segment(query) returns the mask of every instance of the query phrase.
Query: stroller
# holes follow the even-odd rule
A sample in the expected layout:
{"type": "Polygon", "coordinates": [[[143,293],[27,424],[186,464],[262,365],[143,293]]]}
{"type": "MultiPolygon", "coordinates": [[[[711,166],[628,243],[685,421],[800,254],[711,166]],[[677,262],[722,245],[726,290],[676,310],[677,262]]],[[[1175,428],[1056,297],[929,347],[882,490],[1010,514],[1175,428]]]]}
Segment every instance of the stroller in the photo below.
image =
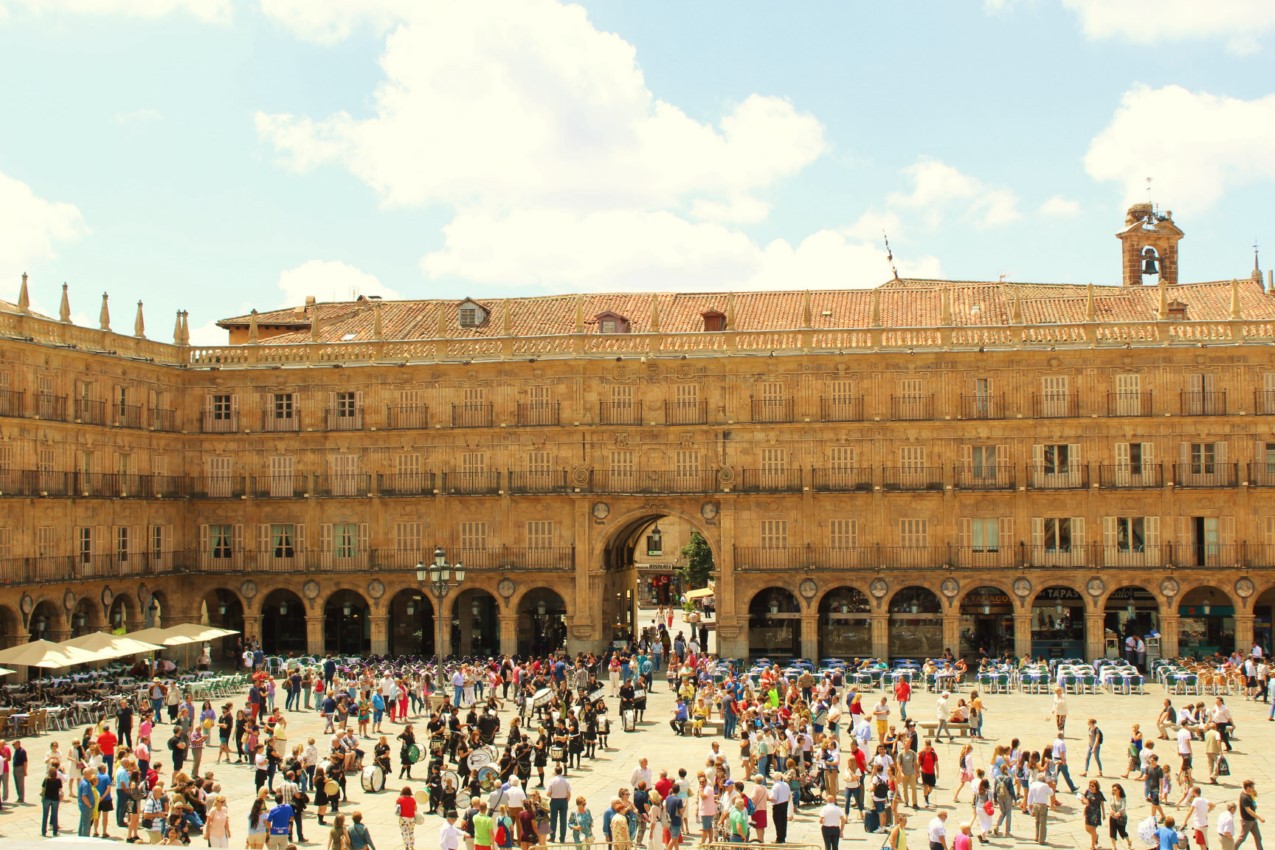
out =
{"type": "Polygon", "coordinates": [[[818,806],[824,802],[824,787],[820,769],[813,766],[800,776],[800,792],[797,798],[798,806],[811,805],[818,806]]]}

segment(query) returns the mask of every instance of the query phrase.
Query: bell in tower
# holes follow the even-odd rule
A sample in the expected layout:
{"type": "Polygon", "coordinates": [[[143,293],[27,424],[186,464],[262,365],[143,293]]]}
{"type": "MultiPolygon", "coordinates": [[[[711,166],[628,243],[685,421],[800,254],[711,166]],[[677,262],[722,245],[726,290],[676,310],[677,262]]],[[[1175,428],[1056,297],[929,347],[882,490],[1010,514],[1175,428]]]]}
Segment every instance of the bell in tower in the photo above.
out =
{"type": "Polygon", "coordinates": [[[1155,250],[1151,247],[1147,247],[1142,251],[1143,261],[1143,275],[1158,275],[1159,273],[1155,250]]]}
{"type": "Polygon", "coordinates": [[[1179,281],[1179,243],[1184,234],[1173,221],[1171,212],[1159,213],[1151,204],[1135,204],[1127,210],[1124,230],[1116,234],[1122,245],[1122,280],[1124,286],[1138,286],[1152,281],[1174,286],[1179,281]]]}

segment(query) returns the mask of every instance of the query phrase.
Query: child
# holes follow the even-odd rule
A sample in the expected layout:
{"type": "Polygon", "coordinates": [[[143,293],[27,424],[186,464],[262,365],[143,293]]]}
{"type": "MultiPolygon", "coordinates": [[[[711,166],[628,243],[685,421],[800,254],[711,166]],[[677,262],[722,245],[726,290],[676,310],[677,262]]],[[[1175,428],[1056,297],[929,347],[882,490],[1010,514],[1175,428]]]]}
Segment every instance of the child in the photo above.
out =
{"type": "Polygon", "coordinates": [[[568,826],[571,830],[573,839],[575,844],[592,844],[593,838],[593,818],[586,806],[586,798],[579,795],[576,799],[576,810],[569,815],[568,826]]]}

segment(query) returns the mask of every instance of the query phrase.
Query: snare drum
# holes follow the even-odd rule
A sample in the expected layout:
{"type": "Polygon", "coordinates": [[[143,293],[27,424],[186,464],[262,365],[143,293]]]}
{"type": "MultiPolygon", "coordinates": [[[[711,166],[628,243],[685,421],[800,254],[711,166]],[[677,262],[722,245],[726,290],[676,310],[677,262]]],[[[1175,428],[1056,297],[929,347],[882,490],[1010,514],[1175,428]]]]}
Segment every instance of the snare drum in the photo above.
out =
{"type": "Polygon", "coordinates": [[[554,745],[549,748],[549,756],[552,761],[560,762],[565,759],[565,748],[560,745],[554,745]]]}
{"type": "Polygon", "coordinates": [[[463,788],[456,793],[456,807],[458,811],[463,812],[469,808],[471,801],[471,795],[468,790],[463,788]]]}
{"type": "Polygon", "coordinates": [[[597,721],[598,729],[598,733],[601,735],[605,735],[609,733],[609,719],[605,716],[600,716],[597,721]]]}
{"type": "Polygon", "coordinates": [[[437,757],[443,755],[445,750],[445,743],[446,743],[442,737],[434,737],[430,739],[429,749],[432,755],[437,757]]]}
{"type": "Polygon", "coordinates": [[[495,763],[496,759],[495,749],[491,747],[485,746],[476,748],[471,754],[469,758],[469,765],[472,769],[477,770],[481,768],[495,763]]]}
{"type": "Polygon", "coordinates": [[[636,689],[634,692],[634,702],[644,702],[647,698],[647,693],[645,689],[636,689]]]}
{"type": "Polygon", "coordinates": [[[364,792],[375,793],[382,791],[385,785],[385,775],[383,770],[378,765],[371,765],[363,769],[361,776],[361,785],[364,792]]]}

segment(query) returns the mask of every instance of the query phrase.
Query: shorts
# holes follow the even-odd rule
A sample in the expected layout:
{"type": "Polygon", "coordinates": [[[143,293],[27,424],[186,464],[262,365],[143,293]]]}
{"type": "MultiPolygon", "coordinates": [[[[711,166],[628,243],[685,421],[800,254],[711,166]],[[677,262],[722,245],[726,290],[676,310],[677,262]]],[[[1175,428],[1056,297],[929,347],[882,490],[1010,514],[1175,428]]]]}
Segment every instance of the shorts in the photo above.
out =
{"type": "Polygon", "coordinates": [[[1198,828],[1194,830],[1194,842],[1201,847],[1206,847],[1206,839],[1204,831],[1198,828]]]}
{"type": "Polygon", "coordinates": [[[680,822],[676,823],[671,823],[669,826],[669,833],[672,839],[679,839],[682,834],[682,825],[680,822]]]}
{"type": "Polygon", "coordinates": [[[285,850],[290,841],[288,834],[270,834],[267,840],[267,846],[272,850],[285,850]]]}
{"type": "Polygon", "coordinates": [[[1149,802],[1153,805],[1157,806],[1160,805],[1160,793],[1158,789],[1156,790],[1152,790],[1149,794],[1149,802]]]}
{"type": "Polygon", "coordinates": [[[701,830],[705,832],[709,832],[713,830],[714,816],[701,816],[701,830]]]}
{"type": "Polygon", "coordinates": [[[108,812],[113,811],[113,802],[111,798],[104,798],[99,801],[98,808],[98,812],[108,812]]]}
{"type": "Polygon", "coordinates": [[[1192,756],[1188,755],[1181,755],[1181,767],[1183,770],[1187,770],[1191,769],[1192,765],[1192,756]]]}
{"type": "Polygon", "coordinates": [[[760,830],[764,830],[767,826],[768,815],[766,810],[757,809],[751,817],[751,821],[754,827],[760,830]]]}
{"type": "Polygon", "coordinates": [[[927,787],[934,788],[936,785],[937,778],[936,774],[931,774],[921,773],[922,784],[927,787]]]}

